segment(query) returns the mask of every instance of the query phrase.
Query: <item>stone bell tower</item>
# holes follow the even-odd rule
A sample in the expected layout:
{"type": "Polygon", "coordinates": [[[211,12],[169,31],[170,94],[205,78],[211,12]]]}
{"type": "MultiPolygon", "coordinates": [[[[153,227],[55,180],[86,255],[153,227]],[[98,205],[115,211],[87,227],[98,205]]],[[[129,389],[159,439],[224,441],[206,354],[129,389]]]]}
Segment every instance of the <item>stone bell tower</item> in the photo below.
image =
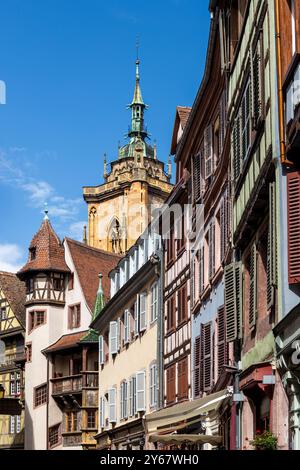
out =
{"type": "Polygon", "coordinates": [[[126,145],[118,148],[118,159],[110,163],[111,168],[108,173],[106,157],[104,159],[104,184],[94,187],[84,187],[83,195],[88,207],[88,244],[94,247],[121,254],[126,252],[135,242],[138,237],[143,233],[151,219],[152,210],[162,205],[171,191],[173,186],[170,184],[171,172],[165,173],[163,162],[157,159],[156,146],[149,145],[149,135],[145,126],[144,117],[147,106],[143,101],[140,84],[140,61],[137,56],[136,65],[136,74],[134,94],[132,102],[128,107],[131,111],[131,124],[127,135],[128,141],[126,145]]]}

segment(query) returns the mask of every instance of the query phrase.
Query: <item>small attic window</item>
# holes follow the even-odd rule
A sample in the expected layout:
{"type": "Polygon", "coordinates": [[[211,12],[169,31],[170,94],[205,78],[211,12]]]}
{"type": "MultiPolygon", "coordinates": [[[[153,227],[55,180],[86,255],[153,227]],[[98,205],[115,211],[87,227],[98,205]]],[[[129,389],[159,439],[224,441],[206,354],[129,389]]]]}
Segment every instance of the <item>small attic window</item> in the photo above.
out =
{"type": "Polygon", "coordinates": [[[33,247],[29,249],[30,255],[30,261],[32,261],[36,259],[36,247],[33,247]]]}

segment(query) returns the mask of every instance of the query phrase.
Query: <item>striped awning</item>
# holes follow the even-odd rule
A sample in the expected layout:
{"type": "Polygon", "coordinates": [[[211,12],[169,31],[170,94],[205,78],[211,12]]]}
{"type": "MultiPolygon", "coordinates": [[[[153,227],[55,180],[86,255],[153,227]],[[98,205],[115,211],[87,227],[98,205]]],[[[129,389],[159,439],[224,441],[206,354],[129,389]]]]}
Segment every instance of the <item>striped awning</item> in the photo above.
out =
{"type": "Polygon", "coordinates": [[[222,437],[220,436],[205,435],[185,434],[172,434],[164,435],[154,434],[149,437],[149,441],[153,443],[161,443],[173,445],[180,444],[209,444],[215,446],[222,444],[222,437]]]}
{"type": "Polygon", "coordinates": [[[149,434],[155,434],[161,430],[165,430],[168,428],[198,417],[210,415],[213,416],[217,413],[221,404],[233,394],[226,389],[216,393],[191,401],[187,401],[149,414],[145,416],[146,427],[149,434]]]}

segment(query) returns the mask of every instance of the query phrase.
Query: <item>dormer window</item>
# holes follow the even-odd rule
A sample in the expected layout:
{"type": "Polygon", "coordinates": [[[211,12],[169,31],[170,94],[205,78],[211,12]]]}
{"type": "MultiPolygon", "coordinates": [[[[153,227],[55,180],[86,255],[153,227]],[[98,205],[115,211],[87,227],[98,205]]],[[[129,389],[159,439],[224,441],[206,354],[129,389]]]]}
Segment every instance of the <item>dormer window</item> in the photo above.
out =
{"type": "Polygon", "coordinates": [[[30,257],[30,261],[34,261],[36,258],[36,247],[32,247],[29,249],[30,257]]]}

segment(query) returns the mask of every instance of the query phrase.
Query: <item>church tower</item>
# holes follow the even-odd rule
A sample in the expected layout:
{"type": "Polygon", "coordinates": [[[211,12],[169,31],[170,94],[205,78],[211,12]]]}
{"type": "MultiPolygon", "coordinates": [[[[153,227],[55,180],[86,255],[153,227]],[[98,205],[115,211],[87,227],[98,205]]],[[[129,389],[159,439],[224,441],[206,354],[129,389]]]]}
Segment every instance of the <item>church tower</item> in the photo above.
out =
{"type": "Polygon", "coordinates": [[[144,116],[147,106],[143,101],[140,84],[139,58],[137,56],[136,65],[136,76],[133,100],[128,107],[131,111],[131,123],[127,137],[128,141],[126,145],[118,148],[118,159],[112,162],[109,173],[107,169],[106,155],[104,159],[104,184],[94,187],[84,187],[83,196],[88,205],[88,244],[93,247],[121,254],[127,251],[144,231],[151,220],[152,211],[164,203],[173,187],[170,183],[171,172],[165,173],[164,162],[157,160],[156,147],[149,144],[149,135],[144,122],[144,116]]]}

